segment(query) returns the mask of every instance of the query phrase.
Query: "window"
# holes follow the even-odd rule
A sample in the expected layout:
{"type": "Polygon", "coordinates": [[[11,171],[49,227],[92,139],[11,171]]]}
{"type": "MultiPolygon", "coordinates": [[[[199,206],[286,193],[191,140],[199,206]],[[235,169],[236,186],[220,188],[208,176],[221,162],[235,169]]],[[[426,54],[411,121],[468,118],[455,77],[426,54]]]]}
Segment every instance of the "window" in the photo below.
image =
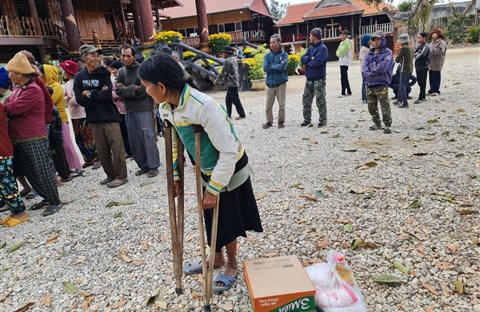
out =
{"type": "Polygon", "coordinates": [[[184,28],[180,29],[177,29],[177,32],[181,33],[183,37],[186,37],[187,36],[186,29],[184,28]]]}
{"type": "Polygon", "coordinates": [[[242,31],[242,22],[235,22],[233,23],[218,24],[217,26],[218,30],[218,33],[241,31],[242,31]]]}

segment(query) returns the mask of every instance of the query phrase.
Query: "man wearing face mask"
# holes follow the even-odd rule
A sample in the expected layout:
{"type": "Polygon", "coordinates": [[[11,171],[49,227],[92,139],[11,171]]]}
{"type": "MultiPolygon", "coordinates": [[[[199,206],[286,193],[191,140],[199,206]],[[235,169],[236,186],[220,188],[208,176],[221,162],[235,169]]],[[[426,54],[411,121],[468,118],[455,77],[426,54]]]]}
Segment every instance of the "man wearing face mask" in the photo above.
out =
{"type": "Polygon", "coordinates": [[[101,50],[96,48],[92,45],[82,45],[80,48],[80,54],[86,64],[85,68],[78,72],[74,79],[74,88],[75,98],[78,104],[85,107],[87,121],[91,127],[96,145],[98,154],[107,178],[99,183],[112,188],[120,186],[127,182],[127,171],[125,159],[125,151],[120,126],[121,117],[112,100],[112,85],[109,71],[105,67],[101,66],[101,50]]]}

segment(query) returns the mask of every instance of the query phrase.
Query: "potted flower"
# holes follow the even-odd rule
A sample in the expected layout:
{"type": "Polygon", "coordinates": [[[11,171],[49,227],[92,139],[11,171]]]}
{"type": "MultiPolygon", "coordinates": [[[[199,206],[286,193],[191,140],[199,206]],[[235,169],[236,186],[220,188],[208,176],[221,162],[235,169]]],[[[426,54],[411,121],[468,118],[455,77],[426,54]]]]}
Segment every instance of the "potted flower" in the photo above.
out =
{"type": "Polygon", "coordinates": [[[157,44],[168,44],[177,41],[177,37],[180,41],[183,39],[183,35],[181,33],[174,31],[160,31],[162,32],[157,32],[154,36],[154,42],[157,44]]]}
{"type": "Polygon", "coordinates": [[[217,56],[220,54],[224,47],[230,46],[231,41],[232,43],[232,38],[230,34],[222,33],[218,34],[213,34],[209,36],[209,46],[212,52],[217,56]]]}

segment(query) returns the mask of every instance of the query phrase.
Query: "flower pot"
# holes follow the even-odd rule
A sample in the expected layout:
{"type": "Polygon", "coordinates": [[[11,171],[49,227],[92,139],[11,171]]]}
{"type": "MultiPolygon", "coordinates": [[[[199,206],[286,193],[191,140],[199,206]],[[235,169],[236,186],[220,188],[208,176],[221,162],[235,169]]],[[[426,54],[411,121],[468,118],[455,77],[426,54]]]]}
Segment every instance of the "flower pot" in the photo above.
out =
{"type": "Polygon", "coordinates": [[[265,78],[261,79],[251,79],[252,85],[251,89],[254,90],[265,90],[265,78]]]}

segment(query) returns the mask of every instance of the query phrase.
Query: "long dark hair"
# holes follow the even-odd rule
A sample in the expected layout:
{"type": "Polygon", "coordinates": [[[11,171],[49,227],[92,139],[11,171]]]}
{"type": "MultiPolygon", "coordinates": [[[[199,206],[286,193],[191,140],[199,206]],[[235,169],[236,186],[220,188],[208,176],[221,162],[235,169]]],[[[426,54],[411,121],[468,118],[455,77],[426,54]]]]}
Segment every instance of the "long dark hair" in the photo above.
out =
{"type": "Polygon", "coordinates": [[[184,73],[182,69],[175,59],[174,59],[169,55],[163,53],[159,53],[154,56],[144,61],[138,69],[138,77],[143,80],[156,84],[161,82],[168,90],[182,92],[185,86],[184,73]]]}

